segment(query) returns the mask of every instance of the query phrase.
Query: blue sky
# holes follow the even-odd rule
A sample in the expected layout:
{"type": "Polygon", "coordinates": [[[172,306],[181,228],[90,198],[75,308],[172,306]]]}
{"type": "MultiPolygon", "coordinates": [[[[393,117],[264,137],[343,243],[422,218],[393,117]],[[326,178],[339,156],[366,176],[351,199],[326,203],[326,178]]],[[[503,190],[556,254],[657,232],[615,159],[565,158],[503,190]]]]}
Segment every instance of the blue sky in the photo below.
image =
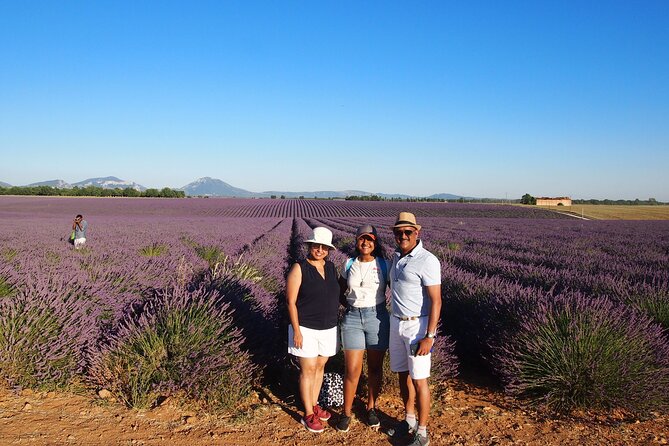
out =
{"type": "Polygon", "coordinates": [[[199,1],[0,1],[0,180],[15,185],[53,179],[75,182],[91,177],[112,175],[150,187],[179,187],[207,175],[251,191],[280,190],[302,191],[360,189],[364,191],[424,195],[444,192],[479,197],[518,198],[522,195],[669,200],[669,1],[380,2],[370,1],[307,2],[199,1]]]}

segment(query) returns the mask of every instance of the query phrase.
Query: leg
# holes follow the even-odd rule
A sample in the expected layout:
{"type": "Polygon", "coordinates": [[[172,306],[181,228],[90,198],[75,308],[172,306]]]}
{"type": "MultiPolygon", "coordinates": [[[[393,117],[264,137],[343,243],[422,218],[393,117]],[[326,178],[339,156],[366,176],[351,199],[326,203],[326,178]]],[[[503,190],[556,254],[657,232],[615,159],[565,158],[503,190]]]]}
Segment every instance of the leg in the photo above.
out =
{"type": "Polygon", "coordinates": [[[362,363],[364,354],[364,350],[344,350],[345,362],[344,396],[344,414],[349,417],[351,416],[353,403],[362,369],[362,363]]]}
{"type": "Polygon", "coordinates": [[[387,432],[394,438],[399,439],[404,438],[415,430],[416,424],[414,404],[415,400],[415,390],[408,372],[398,372],[400,391],[401,396],[404,403],[406,415],[405,416],[405,420],[401,421],[393,428],[387,432]]]}
{"type": "Polygon", "coordinates": [[[408,345],[400,334],[400,324],[398,318],[390,317],[389,347],[391,370],[398,373],[400,392],[405,408],[407,414],[414,414],[415,392],[409,373],[409,349],[408,345]]]}
{"type": "Polygon", "coordinates": [[[329,358],[329,357],[318,356],[315,360],[315,372],[311,390],[311,405],[310,410],[312,410],[313,406],[317,404],[319,395],[322,385],[324,373],[324,368],[329,358]]]}
{"type": "Polygon", "coordinates": [[[376,400],[380,394],[383,372],[383,362],[385,354],[385,350],[374,350],[368,349],[367,352],[368,380],[368,393],[367,410],[375,408],[376,400]]]}
{"type": "Polygon", "coordinates": [[[415,414],[415,406],[416,392],[412,380],[409,375],[409,371],[405,372],[398,372],[400,390],[400,394],[402,398],[405,408],[405,412],[408,414],[415,414]]]}
{"type": "MultiPolygon", "coordinates": [[[[316,404],[318,393],[314,399],[313,390],[315,385],[318,365],[317,364],[318,357],[312,358],[299,357],[300,367],[300,377],[299,384],[300,394],[303,404],[304,404],[305,416],[313,415],[313,406],[316,404]]],[[[321,385],[322,383],[322,373],[321,375],[321,385]]],[[[320,389],[320,383],[319,385],[319,391],[320,389]]]]}
{"type": "Polygon", "coordinates": [[[429,415],[431,401],[430,396],[430,392],[427,378],[425,379],[418,379],[413,381],[415,389],[415,395],[417,396],[418,408],[418,426],[427,426],[429,415]]]}

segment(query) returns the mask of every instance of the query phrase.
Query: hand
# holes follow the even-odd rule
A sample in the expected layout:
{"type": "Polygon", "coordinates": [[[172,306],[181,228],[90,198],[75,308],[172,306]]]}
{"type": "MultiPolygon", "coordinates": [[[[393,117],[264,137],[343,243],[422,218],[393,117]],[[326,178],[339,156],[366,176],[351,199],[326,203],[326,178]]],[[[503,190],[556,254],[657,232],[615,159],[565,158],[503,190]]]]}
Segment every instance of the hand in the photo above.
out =
{"type": "Polygon", "coordinates": [[[293,343],[296,348],[301,349],[302,349],[303,343],[303,337],[300,331],[298,330],[299,331],[295,331],[293,338],[293,343]]]}
{"type": "Polygon", "coordinates": [[[416,356],[421,356],[429,354],[434,344],[434,338],[429,338],[425,337],[419,341],[419,347],[416,353],[416,356]]]}

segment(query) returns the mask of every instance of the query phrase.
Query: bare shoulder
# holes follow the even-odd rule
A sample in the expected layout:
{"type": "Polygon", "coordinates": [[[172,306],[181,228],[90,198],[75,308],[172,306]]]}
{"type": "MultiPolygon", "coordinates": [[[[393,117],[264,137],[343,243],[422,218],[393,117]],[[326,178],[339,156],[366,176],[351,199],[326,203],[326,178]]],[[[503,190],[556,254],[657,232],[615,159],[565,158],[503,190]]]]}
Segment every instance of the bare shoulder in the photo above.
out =
{"type": "Polygon", "coordinates": [[[300,264],[298,263],[294,263],[291,267],[288,274],[288,279],[292,278],[301,277],[301,273],[302,273],[300,264]]]}

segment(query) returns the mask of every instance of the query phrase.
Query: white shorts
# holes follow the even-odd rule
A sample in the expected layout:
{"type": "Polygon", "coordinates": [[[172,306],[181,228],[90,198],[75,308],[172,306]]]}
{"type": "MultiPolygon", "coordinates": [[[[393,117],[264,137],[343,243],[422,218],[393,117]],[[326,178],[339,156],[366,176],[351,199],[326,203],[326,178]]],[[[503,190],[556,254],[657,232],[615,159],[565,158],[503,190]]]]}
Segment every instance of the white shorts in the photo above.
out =
{"type": "Polygon", "coordinates": [[[426,334],[428,322],[428,317],[421,317],[415,320],[403,321],[392,315],[390,317],[390,339],[389,343],[390,363],[391,370],[394,372],[404,372],[408,371],[412,379],[424,379],[430,377],[431,361],[431,353],[419,356],[414,356],[411,352],[411,345],[419,342],[426,334]]]}
{"type": "Polygon", "coordinates": [[[303,337],[303,344],[301,349],[296,348],[293,341],[294,331],[292,325],[288,326],[288,353],[300,357],[310,358],[319,356],[328,357],[334,356],[337,353],[338,347],[337,326],[328,329],[322,330],[311,329],[300,326],[300,330],[303,337]]]}
{"type": "Polygon", "coordinates": [[[84,245],[86,241],[86,238],[82,238],[75,238],[74,241],[74,247],[77,248],[78,248],[84,245]]]}

